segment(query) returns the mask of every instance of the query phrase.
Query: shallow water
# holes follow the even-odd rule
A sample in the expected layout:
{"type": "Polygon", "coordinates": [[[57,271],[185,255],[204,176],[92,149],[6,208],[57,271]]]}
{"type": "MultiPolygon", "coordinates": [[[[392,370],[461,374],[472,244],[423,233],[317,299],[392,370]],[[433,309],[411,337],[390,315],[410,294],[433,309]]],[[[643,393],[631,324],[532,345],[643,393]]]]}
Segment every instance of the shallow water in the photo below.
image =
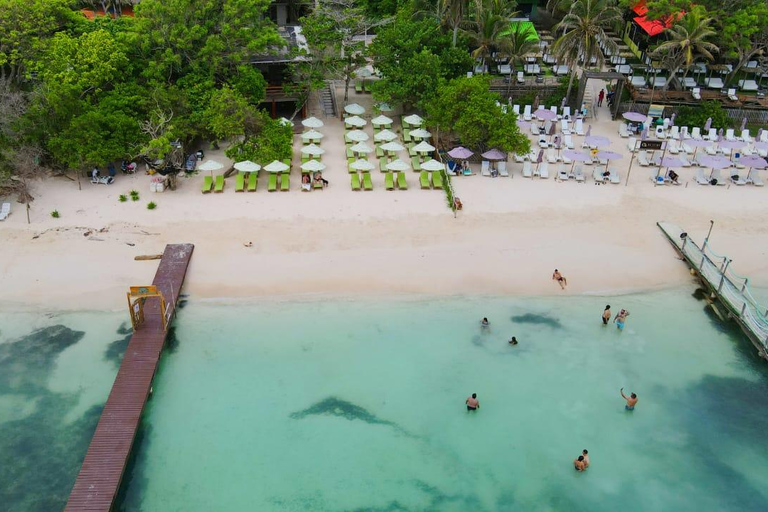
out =
{"type": "Polygon", "coordinates": [[[768,450],[763,436],[768,429],[768,370],[742,335],[716,323],[689,289],[608,299],[615,311],[625,306],[631,313],[624,333],[599,321],[606,298],[497,299],[475,298],[424,301],[190,302],[177,319],[174,349],[164,356],[144,419],[136,456],[122,490],[120,509],[153,511],[268,510],[474,510],[768,510],[768,450]],[[584,475],[574,471],[571,462],[584,447],[590,450],[592,465],[584,475]],[[627,413],[618,391],[622,386],[639,394],[637,411],[627,413]],[[472,392],[478,393],[482,409],[468,414],[463,401],[472,392]],[[477,323],[483,315],[492,321],[490,332],[482,333],[477,323]],[[516,348],[505,343],[512,334],[521,342],[516,348]]]}

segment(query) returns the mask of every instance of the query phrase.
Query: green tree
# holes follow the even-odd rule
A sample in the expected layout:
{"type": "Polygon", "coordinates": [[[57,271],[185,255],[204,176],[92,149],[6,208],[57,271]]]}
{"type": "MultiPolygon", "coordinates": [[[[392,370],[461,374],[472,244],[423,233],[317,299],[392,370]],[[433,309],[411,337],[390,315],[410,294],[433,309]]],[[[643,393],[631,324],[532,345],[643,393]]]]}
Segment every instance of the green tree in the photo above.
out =
{"type": "Polygon", "coordinates": [[[472,20],[464,21],[465,32],[468,36],[473,47],[472,56],[475,60],[480,59],[483,66],[485,66],[486,60],[496,49],[503,53],[507,50],[509,41],[506,35],[511,15],[507,10],[506,4],[501,3],[497,0],[475,0],[473,5],[472,20]]]}
{"type": "Polygon", "coordinates": [[[494,146],[502,151],[523,154],[530,152],[530,142],[527,136],[521,132],[516,122],[517,116],[510,111],[504,112],[498,104],[499,96],[489,90],[490,77],[485,76],[474,76],[469,78],[463,77],[454,79],[440,86],[435,97],[426,104],[427,124],[439,131],[443,135],[447,132],[458,139],[462,144],[483,150],[494,146]]]}
{"type": "Polygon", "coordinates": [[[259,111],[254,121],[254,133],[250,136],[246,137],[243,141],[232,146],[226,151],[228,157],[238,161],[249,160],[265,165],[275,160],[282,160],[291,157],[292,153],[293,131],[291,126],[282,124],[279,120],[271,119],[265,112],[259,111]]]}
{"type": "Polygon", "coordinates": [[[535,30],[531,25],[518,22],[512,22],[509,26],[501,35],[506,38],[507,42],[503,49],[503,54],[510,59],[510,75],[509,86],[511,89],[512,81],[512,75],[517,65],[524,62],[525,55],[538,50],[538,39],[535,30]]]}
{"type": "Polygon", "coordinates": [[[215,144],[224,139],[233,140],[238,137],[247,137],[259,128],[258,114],[255,108],[249,103],[247,98],[229,86],[225,86],[211,94],[208,107],[205,112],[209,132],[213,135],[215,144]]]}
{"type": "Polygon", "coordinates": [[[741,8],[726,12],[719,12],[719,22],[722,27],[721,36],[718,41],[727,56],[737,59],[737,63],[729,77],[729,81],[735,77],[747,62],[760,56],[764,58],[768,51],[768,4],[763,1],[749,3],[741,8]]]}
{"type": "Polygon", "coordinates": [[[679,107],[675,122],[680,125],[693,126],[704,126],[708,118],[712,119],[711,127],[719,129],[725,129],[730,128],[732,124],[720,101],[705,101],[695,107],[679,107]]]}

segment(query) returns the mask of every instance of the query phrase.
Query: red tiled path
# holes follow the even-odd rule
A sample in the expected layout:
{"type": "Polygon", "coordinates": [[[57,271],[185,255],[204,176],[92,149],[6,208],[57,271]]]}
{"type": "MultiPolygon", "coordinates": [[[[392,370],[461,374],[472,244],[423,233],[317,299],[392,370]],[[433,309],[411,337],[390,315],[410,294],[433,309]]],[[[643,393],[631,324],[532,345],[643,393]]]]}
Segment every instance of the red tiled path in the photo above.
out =
{"type": "MultiPolygon", "coordinates": [[[[65,511],[109,511],[117,494],[133,443],[167,334],[163,329],[158,299],[148,299],[145,305],[145,322],[132,336],[125,353],[117,375],[66,506],[65,511]]],[[[194,247],[192,244],[172,244],[166,246],[153,282],[160,290],[174,315],[179,292],[182,286],[194,247]]]]}

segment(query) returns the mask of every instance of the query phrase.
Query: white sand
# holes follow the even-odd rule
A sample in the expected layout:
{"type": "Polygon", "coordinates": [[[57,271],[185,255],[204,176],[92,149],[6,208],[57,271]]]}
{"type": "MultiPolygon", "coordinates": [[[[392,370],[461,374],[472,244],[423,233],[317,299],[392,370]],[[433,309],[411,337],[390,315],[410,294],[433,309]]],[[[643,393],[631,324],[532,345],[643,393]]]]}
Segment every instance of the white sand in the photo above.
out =
{"type": "MultiPolygon", "coordinates": [[[[0,283],[5,307],[121,309],[127,286],[151,282],[157,262],[134,262],[134,255],[160,253],[166,243],[193,242],[196,247],[184,292],[199,297],[283,296],[300,294],[369,295],[403,294],[434,295],[469,294],[611,294],[679,285],[692,279],[654,223],[663,220],[682,225],[697,242],[702,242],[712,218],[715,222],[711,247],[734,258],[734,268],[758,286],[768,286],[767,190],[753,187],[699,187],[692,183],[677,187],[654,187],[649,178],[652,171],[634,164],[630,186],[581,184],[522,178],[518,164],[512,164],[513,178],[458,177],[452,181],[466,208],[454,218],[441,191],[419,190],[417,173],[407,172],[409,191],[385,191],[383,174],[373,170],[374,192],[352,192],[345,164],[341,122],[327,118],[323,132],[328,189],[306,193],[300,191],[298,136],[290,192],[268,193],[266,172],[260,175],[258,193],[234,193],[234,177],[227,180],[224,194],[201,194],[202,174],[180,180],[176,192],[149,193],[149,175],[119,176],[114,186],[92,185],[84,180],[82,191],[70,180],[54,179],[36,184],[28,225],[23,205],[13,203],[13,215],[0,226],[0,283]],[[134,188],[141,192],[140,202],[118,203],[117,196],[134,188]],[[555,266],[569,279],[565,293],[550,278],[555,266]],[[145,209],[149,199],[159,204],[155,211],[145,209]],[[54,208],[62,214],[60,220],[49,217],[54,208]],[[245,240],[254,242],[251,248],[242,247],[245,240]]],[[[615,142],[610,149],[626,155],[614,164],[625,177],[630,157],[604,107],[601,122],[593,121],[592,135],[607,135],[615,142]]],[[[352,94],[349,100],[371,105],[370,96],[352,94]]],[[[208,151],[206,157],[228,162],[221,152],[208,151]]],[[[686,183],[693,170],[679,171],[686,183]]],[[[364,130],[373,137],[370,123],[364,130]]]]}

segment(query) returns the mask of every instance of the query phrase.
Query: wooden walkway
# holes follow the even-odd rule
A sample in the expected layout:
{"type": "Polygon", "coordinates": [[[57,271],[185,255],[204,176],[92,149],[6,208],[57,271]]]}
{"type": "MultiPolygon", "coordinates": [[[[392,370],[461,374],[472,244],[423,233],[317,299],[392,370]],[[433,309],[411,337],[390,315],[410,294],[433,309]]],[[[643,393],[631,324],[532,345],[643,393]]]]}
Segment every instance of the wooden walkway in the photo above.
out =
{"type": "MultiPolygon", "coordinates": [[[[167,333],[164,329],[158,299],[147,299],[145,306],[145,322],[133,334],[126,350],[119,370],[66,506],[65,511],[109,511],[118,492],[140,421],[140,417],[148,397],[156,369],[164,346],[167,333]]],[[[177,301],[194,247],[192,244],[174,244],[166,246],[153,282],[161,291],[166,301],[169,324],[174,315],[177,301]]]]}

